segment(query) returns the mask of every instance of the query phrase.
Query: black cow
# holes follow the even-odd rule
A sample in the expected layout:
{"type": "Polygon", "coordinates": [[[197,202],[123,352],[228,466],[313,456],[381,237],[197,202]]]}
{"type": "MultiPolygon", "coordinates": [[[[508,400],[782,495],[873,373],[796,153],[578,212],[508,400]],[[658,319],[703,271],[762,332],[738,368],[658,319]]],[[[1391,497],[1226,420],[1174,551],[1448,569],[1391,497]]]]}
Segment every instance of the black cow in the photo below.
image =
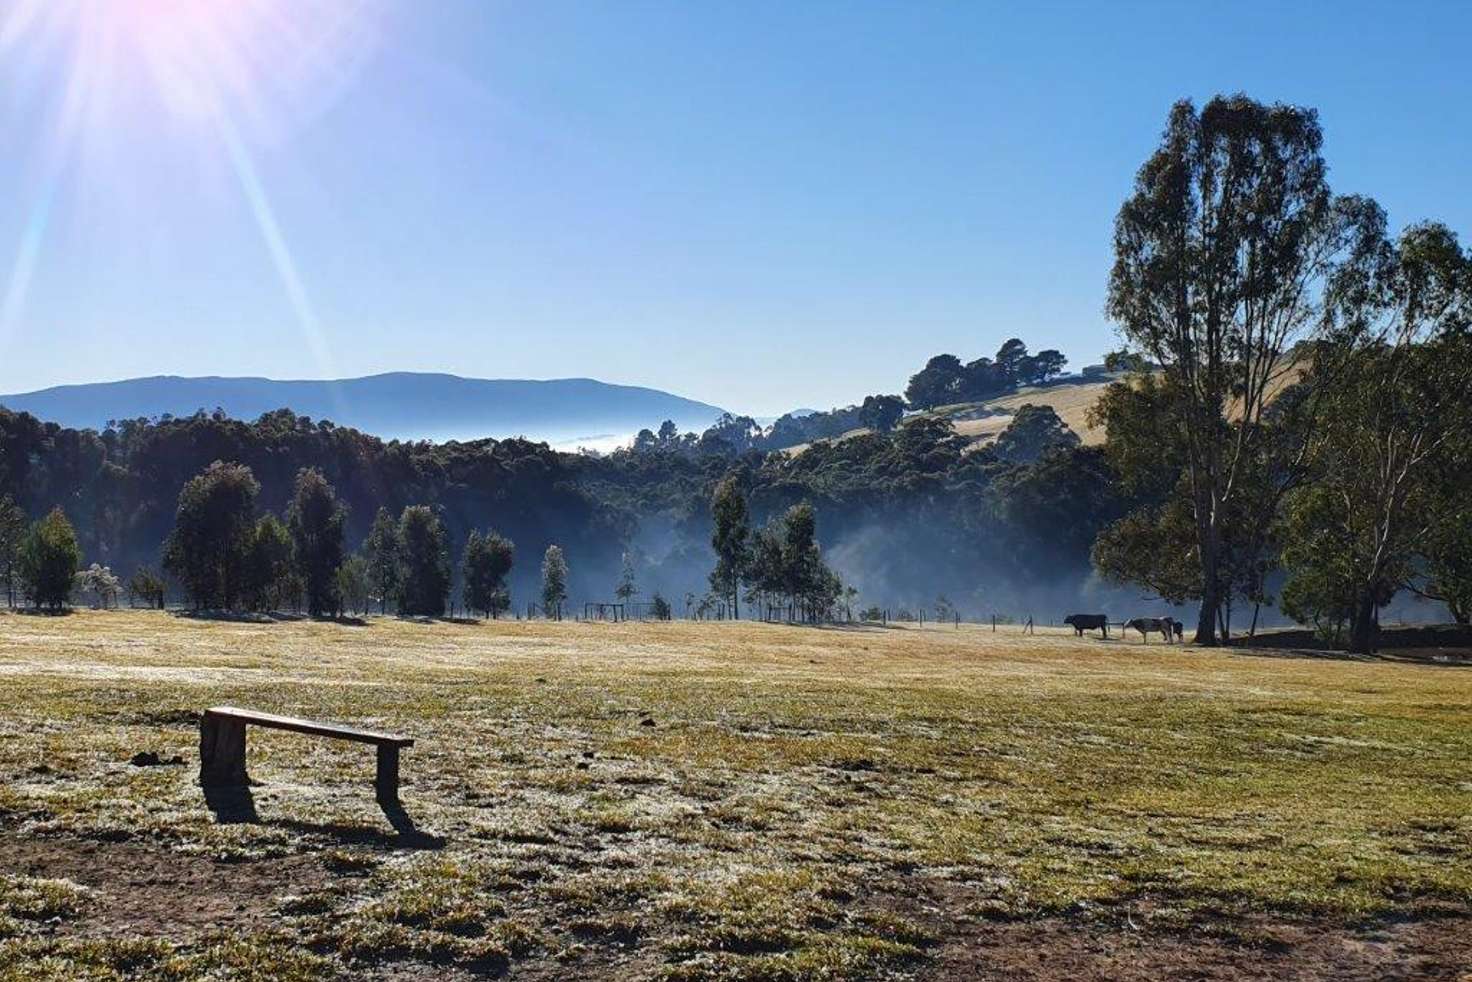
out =
{"type": "Polygon", "coordinates": [[[1075,628],[1077,638],[1082,636],[1085,630],[1101,629],[1102,637],[1108,638],[1108,624],[1107,615],[1101,614],[1072,614],[1064,619],[1064,623],[1075,628]]]}

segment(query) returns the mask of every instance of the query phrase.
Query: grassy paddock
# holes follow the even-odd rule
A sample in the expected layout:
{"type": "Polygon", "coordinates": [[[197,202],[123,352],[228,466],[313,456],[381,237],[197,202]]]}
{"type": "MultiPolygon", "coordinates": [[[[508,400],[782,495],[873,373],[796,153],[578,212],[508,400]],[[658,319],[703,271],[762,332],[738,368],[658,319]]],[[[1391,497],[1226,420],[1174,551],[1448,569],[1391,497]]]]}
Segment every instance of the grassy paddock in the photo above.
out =
{"type": "Polygon", "coordinates": [[[1243,655],[974,627],[816,629],[752,624],[427,624],[375,619],[368,624],[202,622],[154,612],[86,612],[58,618],[0,614],[0,978],[232,975],[287,978],[486,974],[778,979],[927,975],[955,939],[1019,920],[1050,918],[1169,934],[1250,933],[1266,921],[1348,926],[1383,917],[1465,916],[1472,890],[1472,673],[1452,668],[1243,655]],[[373,802],[371,749],[289,734],[251,731],[252,815],[208,809],[195,780],[198,709],[221,702],[401,731],[420,740],[404,757],[403,811],[394,824],[373,802]],[[180,884],[224,869],[242,881],[239,909],[260,907],[251,926],[171,911],[197,903],[180,884]],[[125,855],[159,864],[154,882],[108,882],[125,855]],[[68,877],[48,875],[84,847],[97,859],[68,877]],[[133,767],[129,758],[148,750],[183,766],[133,767]]]}

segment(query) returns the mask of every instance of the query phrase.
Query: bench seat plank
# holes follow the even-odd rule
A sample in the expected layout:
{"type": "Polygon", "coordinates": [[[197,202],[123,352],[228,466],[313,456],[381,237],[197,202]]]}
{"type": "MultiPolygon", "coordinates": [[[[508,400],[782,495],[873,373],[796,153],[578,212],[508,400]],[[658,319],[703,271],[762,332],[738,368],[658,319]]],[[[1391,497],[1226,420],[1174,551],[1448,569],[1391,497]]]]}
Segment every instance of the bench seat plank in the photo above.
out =
{"type": "Polygon", "coordinates": [[[392,734],[379,733],[355,728],[227,706],[216,706],[206,710],[204,715],[234,720],[247,724],[382,746],[405,748],[414,746],[414,739],[392,734]]]}

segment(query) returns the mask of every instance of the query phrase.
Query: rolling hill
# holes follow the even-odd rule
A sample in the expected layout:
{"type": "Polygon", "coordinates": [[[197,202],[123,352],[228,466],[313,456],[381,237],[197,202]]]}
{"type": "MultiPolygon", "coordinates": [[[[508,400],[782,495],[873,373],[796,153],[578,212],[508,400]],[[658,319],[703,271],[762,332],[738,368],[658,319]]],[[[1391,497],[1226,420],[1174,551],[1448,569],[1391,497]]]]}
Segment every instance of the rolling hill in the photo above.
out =
{"type": "Polygon", "coordinates": [[[544,380],[475,379],[446,374],[392,373],[351,379],[286,381],[247,377],[195,377],[159,376],[104,383],[68,385],[0,397],[0,406],[76,428],[101,428],[110,420],[164,415],[183,416],[219,408],[234,418],[252,419],[283,406],[315,419],[325,419],[388,438],[440,440],[519,436],[566,445],[605,446],[628,439],[637,430],[671,418],[684,430],[703,430],[723,412],[720,408],[653,389],[611,384],[584,378],[544,380]]]}
{"type": "MultiPolygon", "coordinates": [[[[951,419],[956,432],[970,441],[969,450],[977,449],[995,441],[1010,424],[1018,409],[1026,403],[1051,407],[1065,424],[1079,436],[1083,446],[1103,445],[1106,435],[1104,429],[1089,427],[1088,414],[1111,383],[1124,377],[1123,373],[1066,378],[1048,385],[1022,388],[1012,393],[983,401],[942,406],[908,417],[912,419],[928,416],[951,419]]],[[[1296,360],[1287,362],[1275,375],[1267,388],[1267,401],[1271,402],[1286,388],[1304,377],[1305,364],[1296,360]]],[[[802,443],[783,449],[790,454],[801,454],[810,444],[802,443]]],[[[1241,413],[1240,403],[1234,402],[1228,406],[1228,415],[1236,419],[1241,413]]],[[[845,433],[836,439],[845,439],[867,432],[863,427],[845,433]]]]}
{"type": "MultiPolygon", "coordinates": [[[[912,419],[928,416],[951,419],[957,433],[971,441],[970,450],[992,443],[1010,423],[1018,408],[1027,403],[1052,407],[1066,425],[1079,435],[1085,445],[1100,445],[1104,439],[1104,430],[1089,428],[1086,415],[1116,376],[1109,375],[1065,380],[1044,386],[1026,387],[1009,394],[980,402],[960,403],[936,408],[906,418],[912,419]]],[[[800,454],[810,445],[805,443],[783,449],[790,454],[800,454]]],[[[868,432],[864,427],[842,434],[840,440],[868,432]]]]}

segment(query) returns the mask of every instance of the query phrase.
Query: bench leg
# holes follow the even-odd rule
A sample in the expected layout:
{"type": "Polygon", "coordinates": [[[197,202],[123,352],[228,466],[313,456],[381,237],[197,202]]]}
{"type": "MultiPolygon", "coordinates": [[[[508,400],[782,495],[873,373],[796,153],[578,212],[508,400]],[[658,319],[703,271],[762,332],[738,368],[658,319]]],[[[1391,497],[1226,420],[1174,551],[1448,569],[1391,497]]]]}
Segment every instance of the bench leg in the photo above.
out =
{"type": "Polygon", "coordinates": [[[377,749],[377,770],[375,783],[377,796],[380,801],[398,801],[400,747],[390,745],[380,745],[377,749]]]}
{"type": "Polygon", "coordinates": [[[245,766],[246,726],[243,721],[221,718],[207,714],[201,719],[200,742],[200,784],[206,787],[246,787],[249,781],[245,766]]]}

